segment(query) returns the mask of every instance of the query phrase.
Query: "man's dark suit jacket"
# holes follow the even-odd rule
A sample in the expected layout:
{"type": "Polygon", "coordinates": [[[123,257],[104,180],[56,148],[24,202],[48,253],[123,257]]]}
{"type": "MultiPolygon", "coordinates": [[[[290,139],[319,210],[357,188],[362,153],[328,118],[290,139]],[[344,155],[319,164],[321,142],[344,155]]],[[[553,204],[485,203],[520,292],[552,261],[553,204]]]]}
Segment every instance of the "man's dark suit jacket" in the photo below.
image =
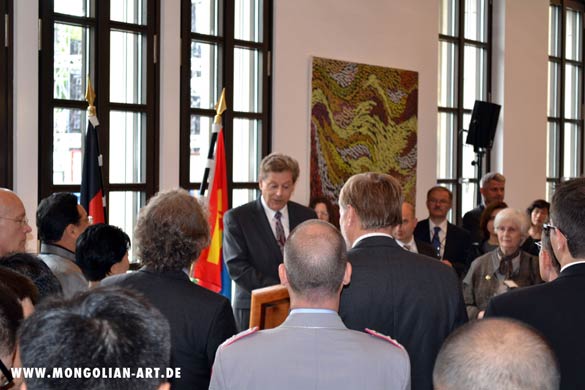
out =
{"type": "Polygon", "coordinates": [[[526,323],[534,327],[549,341],[559,360],[561,371],[561,389],[585,389],[585,311],[583,307],[585,300],[585,264],[577,264],[564,269],[556,280],[546,283],[514,290],[505,294],[497,296],[491,299],[485,314],[486,317],[510,317],[526,323]]]}
{"type": "Polygon", "coordinates": [[[431,244],[421,240],[419,240],[415,238],[415,245],[416,243],[418,253],[424,255],[437,259],[436,252],[434,248],[431,244]]]}
{"type": "Polygon", "coordinates": [[[192,283],[183,271],[154,272],[144,269],[127,274],[109,277],[102,281],[101,285],[115,285],[134,290],[140,293],[169,320],[171,332],[171,366],[181,368],[181,378],[171,380],[173,390],[205,389],[209,387],[212,366],[215,358],[216,351],[220,344],[237,332],[233,315],[229,301],[224,297],[192,283]]]}
{"type": "MultiPolygon", "coordinates": [[[[236,282],[235,300],[233,304],[235,309],[250,309],[250,294],[253,289],[279,284],[278,267],[283,260],[282,254],[268,220],[260,199],[228,211],[224,216],[223,249],[223,257],[231,277],[236,282]]],[[[306,220],[316,218],[315,212],[311,209],[289,200],[288,204],[289,228],[291,232],[298,225],[306,220]]]]}
{"type": "Polygon", "coordinates": [[[444,340],[455,328],[467,321],[466,311],[458,279],[455,273],[447,266],[438,261],[405,250],[397,244],[395,240],[386,236],[375,236],[362,239],[347,254],[353,268],[350,284],[343,289],[339,313],[348,328],[362,331],[367,327],[394,338],[405,347],[409,354],[411,362],[412,390],[432,390],[432,372],[435,359],[444,340]]]}
{"type": "Polygon", "coordinates": [[[462,223],[462,228],[468,231],[471,237],[471,243],[478,243],[482,241],[482,233],[480,229],[480,217],[485,207],[483,204],[469,211],[463,216],[462,223]]]}
{"type": "MultiPolygon", "coordinates": [[[[460,277],[464,276],[465,273],[469,267],[469,254],[471,243],[470,236],[468,232],[448,222],[447,227],[446,238],[443,258],[450,261],[460,277]]],[[[418,222],[414,231],[414,235],[416,239],[426,242],[430,244],[432,240],[430,233],[430,228],[429,219],[425,219],[418,222]]]]}

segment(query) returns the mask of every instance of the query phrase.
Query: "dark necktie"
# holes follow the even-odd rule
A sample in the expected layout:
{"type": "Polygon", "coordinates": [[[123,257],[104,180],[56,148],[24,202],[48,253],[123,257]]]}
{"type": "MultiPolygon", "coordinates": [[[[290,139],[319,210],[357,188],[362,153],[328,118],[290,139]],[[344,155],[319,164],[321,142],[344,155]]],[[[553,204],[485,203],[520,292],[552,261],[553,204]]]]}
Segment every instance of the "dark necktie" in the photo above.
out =
{"type": "Polygon", "coordinates": [[[411,248],[409,244],[405,244],[404,246],[403,244],[403,248],[408,251],[411,251],[411,248]]]}
{"type": "Polygon", "coordinates": [[[281,220],[282,215],[280,211],[277,211],[274,216],[275,220],[276,239],[280,248],[281,252],[283,251],[285,242],[286,240],[284,229],[281,220]]]}
{"type": "Polygon", "coordinates": [[[434,226],[434,234],[432,238],[432,244],[435,249],[437,257],[437,258],[441,258],[440,252],[441,248],[441,244],[440,240],[439,233],[442,229],[438,226],[434,226]]]}

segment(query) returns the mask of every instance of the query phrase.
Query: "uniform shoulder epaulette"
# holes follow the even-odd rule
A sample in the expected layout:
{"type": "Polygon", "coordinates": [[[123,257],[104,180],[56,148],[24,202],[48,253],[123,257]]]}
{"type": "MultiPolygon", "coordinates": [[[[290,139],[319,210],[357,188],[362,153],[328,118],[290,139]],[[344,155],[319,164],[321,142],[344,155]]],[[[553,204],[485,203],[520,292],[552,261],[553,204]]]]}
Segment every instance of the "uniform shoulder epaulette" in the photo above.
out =
{"type": "Polygon", "coordinates": [[[403,350],[405,350],[405,348],[397,341],[388,336],[371,329],[367,328],[365,330],[366,333],[370,334],[370,335],[384,340],[403,350]]]}
{"type": "Polygon", "coordinates": [[[235,335],[226,340],[224,343],[222,343],[221,347],[224,348],[232,344],[237,341],[242,339],[258,331],[259,329],[257,326],[256,327],[250,328],[235,335]]]}

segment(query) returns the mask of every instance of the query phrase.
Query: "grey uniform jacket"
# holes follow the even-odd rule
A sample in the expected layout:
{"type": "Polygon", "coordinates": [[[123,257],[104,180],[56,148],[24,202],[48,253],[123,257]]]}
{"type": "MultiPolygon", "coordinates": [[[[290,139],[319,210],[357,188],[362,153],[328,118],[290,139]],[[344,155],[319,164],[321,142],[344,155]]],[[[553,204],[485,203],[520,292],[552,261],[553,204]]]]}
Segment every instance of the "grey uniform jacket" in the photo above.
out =
{"type": "Polygon", "coordinates": [[[388,341],[368,334],[347,329],[336,312],[320,313],[307,313],[293,311],[282,325],[274,329],[265,330],[246,335],[241,334],[225,342],[218,350],[212,373],[210,390],[237,389],[241,390],[264,389],[294,390],[303,389],[337,390],[346,389],[410,389],[410,367],[408,355],[404,349],[388,341]]]}
{"type": "Polygon", "coordinates": [[[75,254],[62,247],[54,245],[42,243],[39,256],[47,265],[60,282],[63,290],[63,297],[69,298],[79,292],[88,290],[88,282],[85,278],[81,270],[75,262],[75,254]]]}

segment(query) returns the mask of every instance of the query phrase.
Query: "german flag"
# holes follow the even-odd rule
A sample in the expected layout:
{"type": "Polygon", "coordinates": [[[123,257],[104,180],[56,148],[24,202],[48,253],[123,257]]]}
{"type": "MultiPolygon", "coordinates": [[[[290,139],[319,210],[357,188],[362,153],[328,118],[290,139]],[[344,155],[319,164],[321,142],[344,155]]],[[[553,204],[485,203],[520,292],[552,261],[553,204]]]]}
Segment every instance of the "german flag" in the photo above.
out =
{"type": "Polygon", "coordinates": [[[103,188],[102,173],[101,175],[102,157],[99,150],[97,127],[100,125],[96,116],[89,116],[87,133],[85,137],[83,159],[83,164],[81,186],[80,203],[86,210],[88,215],[92,217],[94,223],[105,223],[103,188]]]}

